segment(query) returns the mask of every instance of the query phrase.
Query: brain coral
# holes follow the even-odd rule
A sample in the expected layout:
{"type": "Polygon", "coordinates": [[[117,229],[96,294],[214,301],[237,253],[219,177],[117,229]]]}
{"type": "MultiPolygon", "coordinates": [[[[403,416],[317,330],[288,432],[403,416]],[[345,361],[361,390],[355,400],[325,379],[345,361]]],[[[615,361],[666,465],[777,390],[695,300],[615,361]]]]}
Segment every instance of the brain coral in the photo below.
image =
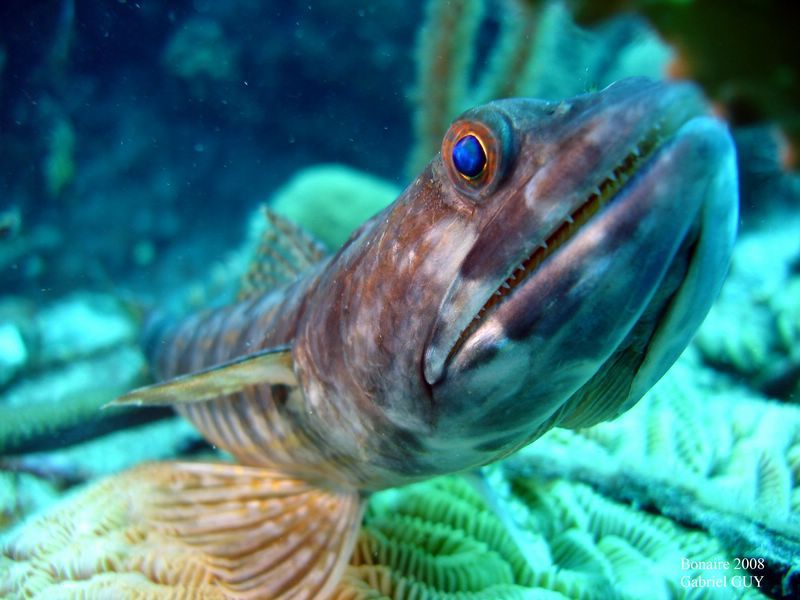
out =
{"type": "MultiPolygon", "coordinates": [[[[703,532],[689,531],[662,517],[645,514],[632,507],[606,499],[587,486],[562,480],[544,481],[526,477],[501,481],[502,472],[498,469],[489,474],[492,490],[504,490],[501,514],[491,510],[480,493],[464,478],[453,476],[378,494],[372,499],[351,564],[334,597],[338,600],[386,598],[407,600],[421,598],[452,599],[543,598],[702,598],[680,584],[682,576],[698,577],[700,569],[683,570],[681,558],[709,561],[729,558],[718,542],[703,532]],[[515,524],[505,523],[507,514],[515,514],[515,524]]],[[[757,592],[750,592],[744,597],[761,597],[757,592]]]]}
{"type": "MultiPolygon", "coordinates": [[[[635,508],[603,497],[585,485],[564,480],[544,481],[529,477],[506,478],[501,467],[486,472],[489,494],[481,494],[464,477],[452,476],[373,495],[351,562],[333,597],[340,600],[376,598],[411,599],[586,598],[696,598],[680,582],[682,576],[697,576],[702,570],[682,568],[681,558],[706,561],[730,558],[717,541],[707,534],[683,528],[664,517],[645,514],[635,508]]],[[[228,597],[202,565],[192,547],[152,532],[145,535],[137,525],[134,498],[144,498],[153,491],[150,479],[135,475],[145,473],[147,466],[101,481],[16,532],[3,549],[0,567],[7,575],[0,583],[0,593],[14,597],[43,598],[102,597],[102,593],[144,598],[192,597],[219,598],[228,597]]]]}

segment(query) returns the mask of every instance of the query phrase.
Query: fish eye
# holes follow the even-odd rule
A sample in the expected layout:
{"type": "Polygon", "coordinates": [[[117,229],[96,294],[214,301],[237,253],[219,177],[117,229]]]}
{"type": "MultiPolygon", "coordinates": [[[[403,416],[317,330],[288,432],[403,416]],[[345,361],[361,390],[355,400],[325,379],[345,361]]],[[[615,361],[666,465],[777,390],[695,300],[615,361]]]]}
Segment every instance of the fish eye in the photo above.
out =
{"type": "Polygon", "coordinates": [[[511,137],[511,128],[504,115],[496,111],[486,111],[479,113],[472,111],[453,123],[443,139],[441,155],[444,166],[450,180],[457,190],[474,201],[480,201],[495,189],[502,179],[514,152],[511,137]],[[475,114],[480,118],[469,118],[469,114],[475,114]]]}
{"type": "Polygon", "coordinates": [[[457,172],[467,179],[473,179],[480,176],[485,170],[487,163],[486,153],[479,139],[474,134],[469,134],[464,136],[455,143],[452,152],[452,158],[453,164],[457,172]]]}

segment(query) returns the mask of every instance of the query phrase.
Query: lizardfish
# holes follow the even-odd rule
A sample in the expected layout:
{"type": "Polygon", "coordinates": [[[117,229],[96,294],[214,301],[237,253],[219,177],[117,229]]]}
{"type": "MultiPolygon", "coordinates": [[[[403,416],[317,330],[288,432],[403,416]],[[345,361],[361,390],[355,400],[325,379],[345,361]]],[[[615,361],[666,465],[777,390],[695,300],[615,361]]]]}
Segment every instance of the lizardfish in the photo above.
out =
{"type": "Polygon", "coordinates": [[[167,326],[151,326],[147,347],[160,383],[128,393],[115,404],[172,404],[216,446],[229,452],[240,464],[165,464],[151,472],[164,480],[164,494],[145,517],[147,524],[195,549],[206,576],[232,597],[325,597],[339,579],[356,537],[364,498],[372,491],[481,466],[514,452],[553,427],[585,427],[627,411],[664,374],[690,340],[721,286],[735,237],[738,207],[734,145],[724,125],[709,115],[707,106],[694,86],[629,79],[594,93],[554,102],[525,99],[498,100],[463,113],[450,127],[439,153],[395,202],[359,228],[335,255],[321,259],[316,246],[293,225],[271,215],[259,259],[240,301],[167,326]]]}

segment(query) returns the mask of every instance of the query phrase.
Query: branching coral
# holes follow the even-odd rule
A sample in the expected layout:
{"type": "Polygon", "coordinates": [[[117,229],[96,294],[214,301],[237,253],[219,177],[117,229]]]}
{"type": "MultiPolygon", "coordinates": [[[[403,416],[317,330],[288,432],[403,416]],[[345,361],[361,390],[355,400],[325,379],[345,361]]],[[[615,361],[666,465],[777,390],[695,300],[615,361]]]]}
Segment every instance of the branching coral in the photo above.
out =
{"type": "Polygon", "coordinates": [[[415,145],[409,161],[409,173],[416,174],[438,150],[443,135],[452,119],[467,108],[501,97],[528,96],[546,99],[559,99],[602,87],[620,78],[635,75],[662,76],[671,53],[642,21],[629,16],[615,18],[592,32],[578,28],[573,22],[565,5],[559,2],[536,3],[522,0],[432,0],[428,4],[426,22],[419,35],[417,56],[418,74],[413,96],[415,145]]]}

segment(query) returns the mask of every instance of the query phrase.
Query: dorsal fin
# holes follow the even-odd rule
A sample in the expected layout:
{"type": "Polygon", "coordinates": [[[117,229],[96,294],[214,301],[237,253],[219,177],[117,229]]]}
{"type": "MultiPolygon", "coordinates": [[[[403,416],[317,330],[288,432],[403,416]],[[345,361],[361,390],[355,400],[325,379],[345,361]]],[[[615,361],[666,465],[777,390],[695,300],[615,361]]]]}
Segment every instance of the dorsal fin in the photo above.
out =
{"type": "Polygon", "coordinates": [[[239,294],[239,299],[274,288],[292,281],[301,273],[321,260],[326,254],[325,248],[299,226],[265,207],[261,208],[266,224],[248,270],[243,278],[239,294]]]}

